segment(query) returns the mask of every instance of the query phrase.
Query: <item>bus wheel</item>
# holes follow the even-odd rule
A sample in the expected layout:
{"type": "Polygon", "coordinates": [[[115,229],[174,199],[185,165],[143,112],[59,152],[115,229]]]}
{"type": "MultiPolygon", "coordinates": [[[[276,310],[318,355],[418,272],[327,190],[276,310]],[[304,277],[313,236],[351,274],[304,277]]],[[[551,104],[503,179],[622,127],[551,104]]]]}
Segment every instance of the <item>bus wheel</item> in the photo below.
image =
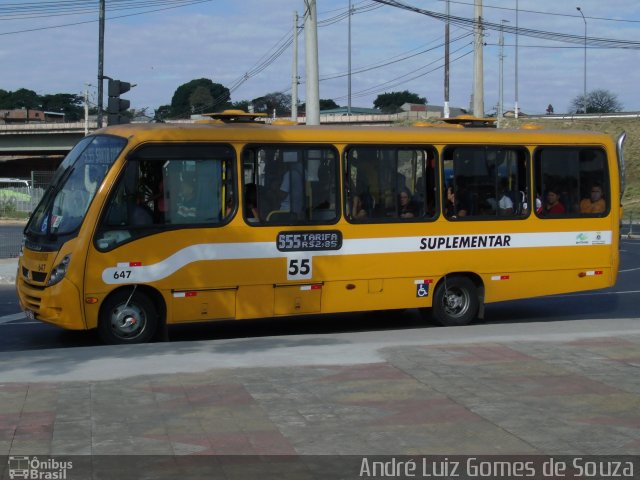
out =
{"type": "Polygon", "coordinates": [[[470,324],[476,317],[479,309],[479,302],[477,290],[473,281],[466,277],[460,276],[453,276],[444,279],[438,284],[434,294],[432,311],[433,319],[439,324],[445,326],[458,326],[470,324]]]}
{"type": "Polygon", "coordinates": [[[146,294],[133,290],[125,289],[117,292],[107,298],[101,310],[98,326],[98,331],[101,339],[108,344],[128,344],[149,342],[155,334],[158,324],[158,315],[156,307],[146,294]]]}

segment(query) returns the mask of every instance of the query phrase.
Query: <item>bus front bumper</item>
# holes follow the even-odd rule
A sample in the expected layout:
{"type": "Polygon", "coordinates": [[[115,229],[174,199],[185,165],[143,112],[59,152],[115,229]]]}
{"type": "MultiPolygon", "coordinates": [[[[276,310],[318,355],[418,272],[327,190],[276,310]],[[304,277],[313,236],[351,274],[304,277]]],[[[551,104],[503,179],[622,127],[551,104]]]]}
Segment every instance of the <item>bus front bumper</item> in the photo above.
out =
{"type": "Polygon", "coordinates": [[[61,280],[58,284],[48,287],[35,286],[27,283],[19,274],[16,280],[19,303],[27,317],[67,329],[74,330],[87,330],[80,302],[80,293],[74,284],[66,279],[61,280]]]}

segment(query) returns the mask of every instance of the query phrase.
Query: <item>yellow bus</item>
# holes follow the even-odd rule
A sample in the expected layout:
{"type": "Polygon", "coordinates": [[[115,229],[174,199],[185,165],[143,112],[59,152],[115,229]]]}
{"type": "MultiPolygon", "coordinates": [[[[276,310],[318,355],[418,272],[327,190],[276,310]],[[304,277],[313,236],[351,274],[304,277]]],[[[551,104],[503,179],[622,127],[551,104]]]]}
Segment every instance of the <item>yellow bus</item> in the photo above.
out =
{"type": "Polygon", "coordinates": [[[606,134],[528,129],[393,127],[314,127],[246,122],[209,121],[201,124],[156,124],[112,126],[84,138],[69,152],[27,225],[17,281],[20,304],[28,317],[73,330],[96,329],[106,343],[137,343],[151,341],[178,323],[393,309],[418,308],[440,325],[464,325],[484,316],[484,304],[515,299],[604,288],[615,285],[619,262],[619,225],[624,184],[623,135],[615,142],[606,134]]]}

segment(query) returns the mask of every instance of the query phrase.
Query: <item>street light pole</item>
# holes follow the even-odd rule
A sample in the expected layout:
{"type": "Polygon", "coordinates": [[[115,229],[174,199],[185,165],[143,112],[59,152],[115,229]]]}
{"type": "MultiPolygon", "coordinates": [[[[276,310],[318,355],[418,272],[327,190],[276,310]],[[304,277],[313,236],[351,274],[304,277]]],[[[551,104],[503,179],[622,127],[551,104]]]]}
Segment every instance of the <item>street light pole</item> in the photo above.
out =
{"type": "Polygon", "coordinates": [[[484,116],[484,106],[483,65],[483,47],[482,18],[482,0],[475,0],[474,7],[474,58],[474,79],[473,102],[473,115],[479,118],[484,116]]]}
{"type": "Polygon", "coordinates": [[[498,99],[497,120],[498,128],[500,128],[503,122],[504,112],[504,94],[503,96],[504,88],[504,71],[503,67],[504,59],[504,24],[509,22],[507,20],[503,19],[501,24],[499,40],[500,51],[499,56],[499,94],[498,99]]]}
{"type": "Polygon", "coordinates": [[[104,39],[105,17],[105,0],[100,0],[99,13],[99,41],[98,64],[98,93],[97,110],[98,108],[97,117],[97,127],[102,129],[103,117],[103,93],[104,71],[104,39]]]}
{"type": "Polygon", "coordinates": [[[519,111],[518,80],[518,42],[518,11],[519,13],[518,4],[518,0],[516,0],[516,23],[515,46],[515,100],[514,115],[517,120],[519,115],[519,111]]]}
{"type": "Polygon", "coordinates": [[[351,33],[352,3],[351,0],[349,0],[349,4],[348,6],[349,10],[348,17],[348,101],[347,112],[348,116],[351,116],[352,102],[352,56],[351,33]]]}
{"type": "Polygon", "coordinates": [[[587,24],[586,19],[580,6],[575,8],[580,12],[584,22],[584,73],[583,77],[584,77],[583,93],[584,113],[587,114],[587,24]]]}

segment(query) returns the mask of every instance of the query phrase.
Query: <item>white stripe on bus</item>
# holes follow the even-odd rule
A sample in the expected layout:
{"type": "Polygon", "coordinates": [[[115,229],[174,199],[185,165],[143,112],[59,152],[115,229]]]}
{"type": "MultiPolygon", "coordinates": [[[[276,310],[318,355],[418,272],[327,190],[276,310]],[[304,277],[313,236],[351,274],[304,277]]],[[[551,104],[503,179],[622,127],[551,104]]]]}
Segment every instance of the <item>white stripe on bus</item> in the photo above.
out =
{"type": "Polygon", "coordinates": [[[276,242],[248,242],[197,244],[185,248],[157,263],[149,265],[141,265],[139,261],[119,262],[114,267],[103,270],[102,279],[107,284],[149,283],[166,278],[185,266],[198,261],[227,260],[246,260],[296,257],[333,256],[422,252],[426,254],[433,251],[452,250],[476,250],[499,249],[555,247],[577,247],[597,245],[610,245],[612,240],[612,231],[581,231],[577,232],[550,232],[487,234],[437,236],[368,238],[362,239],[344,239],[341,250],[331,250],[296,252],[277,251],[276,242]],[[507,241],[494,241],[498,237],[507,238],[507,241]],[[134,262],[135,267],[123,267],[134,262]]]}

